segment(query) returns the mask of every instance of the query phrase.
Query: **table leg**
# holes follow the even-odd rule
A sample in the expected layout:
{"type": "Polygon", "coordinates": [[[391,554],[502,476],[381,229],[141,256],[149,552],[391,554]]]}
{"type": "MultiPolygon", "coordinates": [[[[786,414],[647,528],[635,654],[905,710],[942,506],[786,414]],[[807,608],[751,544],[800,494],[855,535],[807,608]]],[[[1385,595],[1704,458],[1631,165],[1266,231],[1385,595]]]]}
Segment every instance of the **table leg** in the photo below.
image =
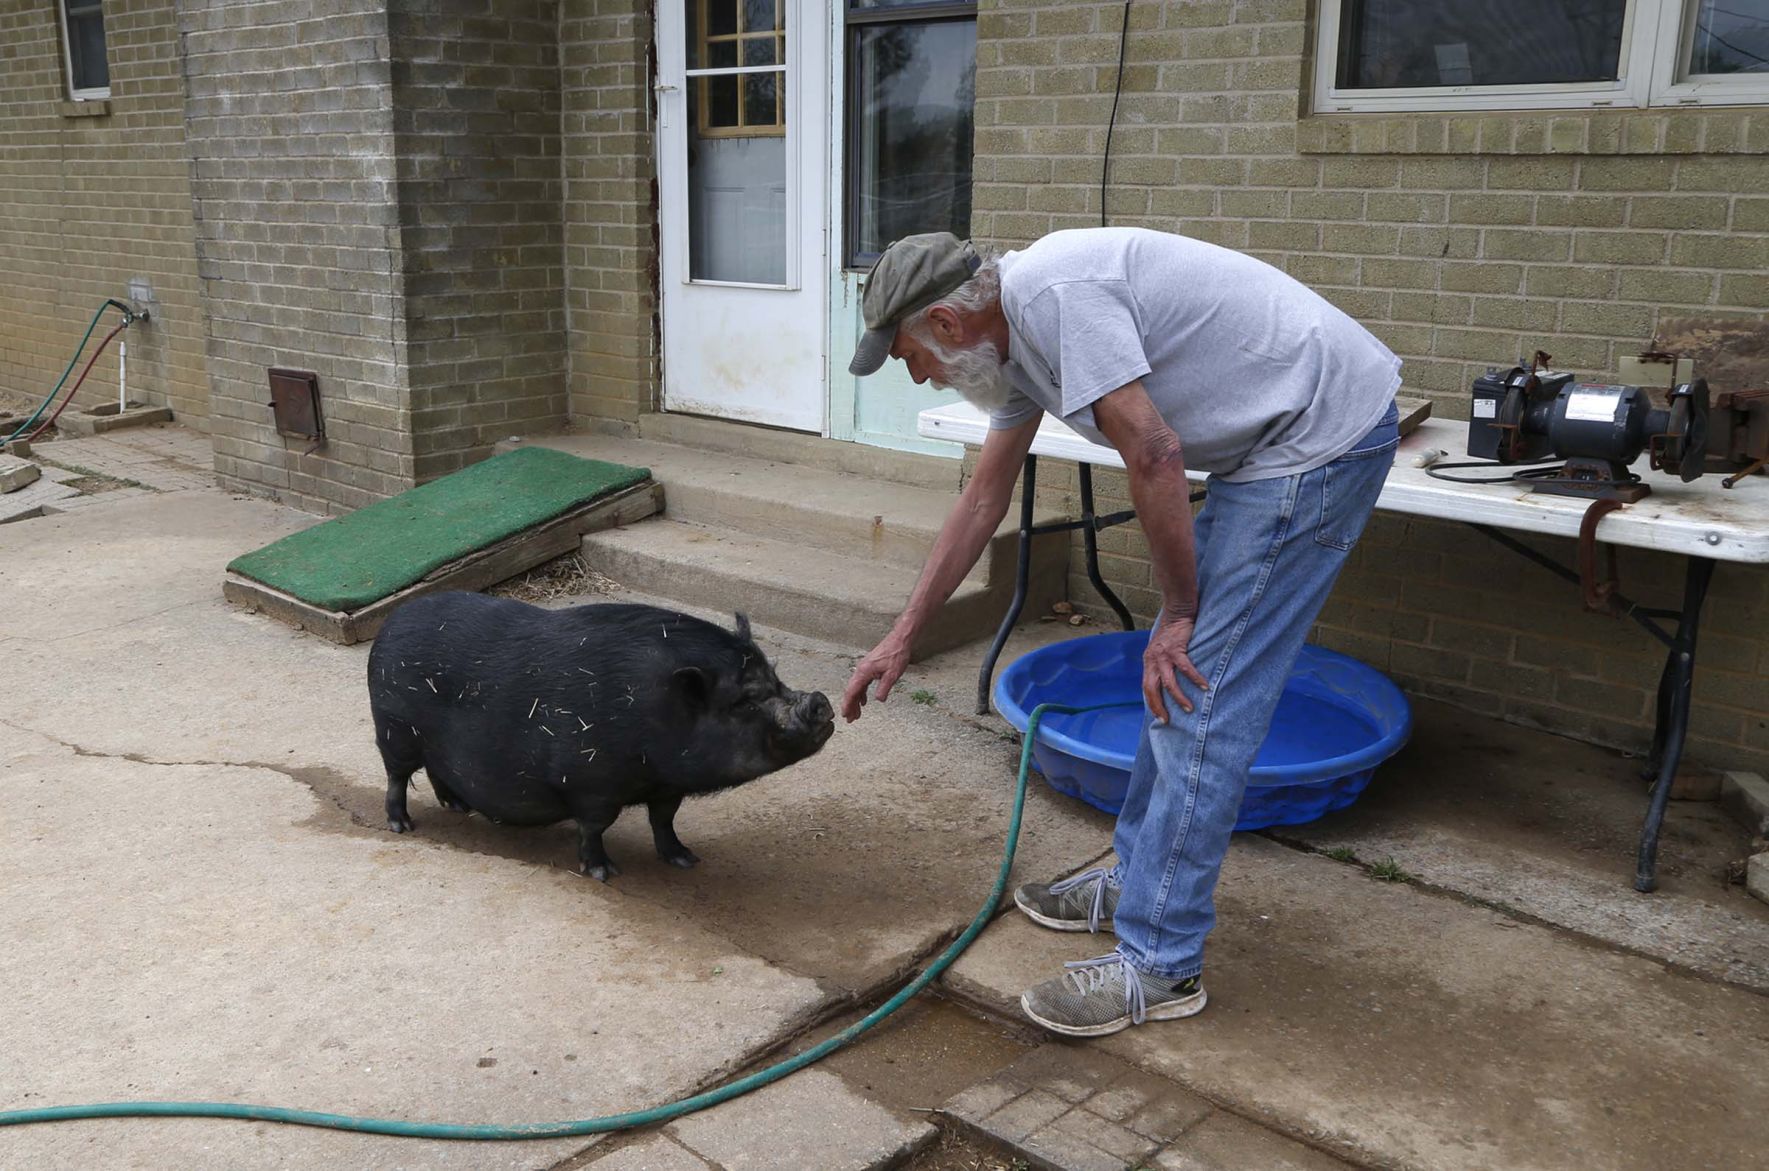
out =
{"type": "Polygon", "coordinates": [[[1012,600],[980,670],[977,689],[976,715],[984,715],[990,711],[990,687],[997,661],[1024,607],[1029,586],[1030,560],[1032,547],[1036,472],[1036,455],[1027,455],[1023,469],[1021,516],[1019,528],[1015,587],[1012,600]]]}
{"type": "Polygon", "coordinates": [[[1666,731],[1669,726],[1676,654],[1668,652],[1658,685],[1655,702],[1655,722],[1652,744],[1641,775],[1644,780],[1652,781],[1658,776],[1664,753],[1666,731]]]}
{"type": "Polygon", "coordinates": [[[1097,534],[1091,471],[1091,465],[1083,463],[1078,465],[1082,512],[1084,545],[1087,574],[1096,591],[1116,613],[1124,631],[1135,630],[1134,621],[1126,606],[1106,584],[1098,563],[1097,534]]]}
{"type": "Polygon", "coordinates": [[[1691,557],[1687,565],[1684,598],[1676,634],[1671,644],[1659,694],[1659,718],[1654,737],[1659,770],[1640,838],[1634,887],[1639,892],[1652,892],[1656,887],[1656,859],[1659,837],[1672,785],[1681,757],[1688,728],[1698,621],[1715,564],[1711,559],[1691,557]]]}

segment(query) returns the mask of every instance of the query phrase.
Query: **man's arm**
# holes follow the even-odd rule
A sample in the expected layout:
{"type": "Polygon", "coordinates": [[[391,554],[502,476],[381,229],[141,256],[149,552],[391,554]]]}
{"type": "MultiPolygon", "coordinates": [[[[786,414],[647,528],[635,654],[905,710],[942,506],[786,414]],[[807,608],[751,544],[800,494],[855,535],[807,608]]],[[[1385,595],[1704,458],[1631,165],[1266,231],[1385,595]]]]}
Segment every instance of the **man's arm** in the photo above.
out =
{"type": "Polygon", "coordinates": [[[1187,655],[1199,603],[1192,515],[1181,441],[1154,407],[1139,379],[1103,396],[1092,404],[1095,422],[1125,460],[1133,504],[1148,541],[1154,576],[1163,598],[1162,616],[1145,655],[1144,697],[1149,709],[1164,723],[1168,716],[1162,692],[1170,694],[1183,711],[1192,711],[1192,702],[1180,691],[1176,676],[1182,675],[1202,690],[1209,686],[1187,655]]]}
{"type": "Polygon", "coordinates": [[[877,699],[883,703],[908,664],[914,640],[924,626],[952,594],[976,562],[1008,511],[1024,460],[1038,431],[1039,416],[1019,426],[988,432],[975,471],[943,525],[907,605],[890,632],[857,666],[842,698],[842,714],[849,723],[860,717],[871,683],[878,681],[877,699]]]}

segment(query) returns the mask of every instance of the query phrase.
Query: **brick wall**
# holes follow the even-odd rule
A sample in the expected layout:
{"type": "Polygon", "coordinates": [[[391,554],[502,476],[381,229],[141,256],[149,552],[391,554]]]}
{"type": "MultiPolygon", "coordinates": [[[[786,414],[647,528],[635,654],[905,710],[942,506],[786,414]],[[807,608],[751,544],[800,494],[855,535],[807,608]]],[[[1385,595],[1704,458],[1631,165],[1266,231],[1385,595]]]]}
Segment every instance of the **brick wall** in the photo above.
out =
{"type": "Polygon", "coordinates": [[[649,56],[652,39],[652,6],[641,0],[562,0],[560,31],[564,144],[564,226],[570,362],[570,414],[629,425],[655,404],[658,379],[654,149],[650,126],[649,56]]]}
{"type": "MultiPolygon", "coordinates": [[[[112,98],[107,102],[69,103],[54,4],[32,0],[0,0],[0,274],[0,390],[34,405],[55,386],[100,303],[110,296],[126,301],[130,279],[144,279],[152,289],[151,319],[127,332],[130,398],[170,406],[185,424],[203,428],[210,394],[203,359],[204,325],[194,257],[189,175],[184,145],[184,110],[172,0],[129,0],[105,5],[112,98]]],[[[95,365],[77,400],[82,404],[116,400],[114,345],[95,365]]],[[[87,355],[119,317],[115,312],[87,344],[87,355]]]]}
{"type": "Polygon", "coordinates": [[[416,478],[425,481],[479,459],[504,435],[562,427],[566,412],[558,2],[554,0],[516,0],[489,6],[481,0],[395,0],[390,13],[395,148],[416,478]]]}
{"type": "MultiPolygon", "coordinates": [[[[1695,313],[1763,318],[1769,300],[1769,112],[1750,110],[1312,118],[1302,111],[1311,71],[1304,0],[1135,2],[1105,207],[1111,223],[1180,232],[1247,251],[1294,274],[1363,322],[1404,358],[1407,387],[1433,397],[1440,414],[1466,417],[1467,383],[1487,366],[1544,347],[1561,367],[1600,375],[1650,341],[1661,320],[1695,313]]],[[[1325,612],[1315,637],[1375,662],[1416,692],[1612,745],[1645,747],[1657,674],[1653,647],[1636,628],[1582,613],[1568,587],[1457,525],[1383,517],[1375,521],[1325,612]]],[[[1101,222],[1101,164],[1115,78],[1122,4],[983,2],[979,18],[974,236],[1015,248],[1052,230],[1101,222]]],[[[1704,632],[1691,753],[1718,764],[1769,766],[1769,640],[1759,619],[1769,601],[1769,570],[1724,566],[1716,577],[1704,632]]],[[[1145,620],[1158,605],[1139,532],[1131,525],[1102,536],[1107,577],[1145,620]]],[[[1672,558],[1623,553],[1624,587],[1650,605],[1680,600],[1680,571],[1672,558]]],[[[1102,508],[1128,506],[1122,477],[1100,476],[1102,508]]],[[[1092,610],[1093,591],[1077,571],[1072,596],[1092,610]]],[[[1569,561],[1570,542],[1543,541],[1541,547],[1569,561]]],[[[1052,495],[1073,493],[1050,468],[1052,495]]]]}
{"type": "Polygon", "coordinates": [[[226,482],[270,492],[292,504],[319,512],[353,508],[411,486],[414,474],[394,166],[386,6],[371,0],[314,0],[310,3],[241,5],[222,0],[179,0],[179,22],[185,45],[189,140],[199,265],[211,322],[208,346],[216,468],[226,482]],[[329,442],[310,456],[307,441],[277,435],[268,407],[266,369],[276,365],[317,372],[329,442]]]}

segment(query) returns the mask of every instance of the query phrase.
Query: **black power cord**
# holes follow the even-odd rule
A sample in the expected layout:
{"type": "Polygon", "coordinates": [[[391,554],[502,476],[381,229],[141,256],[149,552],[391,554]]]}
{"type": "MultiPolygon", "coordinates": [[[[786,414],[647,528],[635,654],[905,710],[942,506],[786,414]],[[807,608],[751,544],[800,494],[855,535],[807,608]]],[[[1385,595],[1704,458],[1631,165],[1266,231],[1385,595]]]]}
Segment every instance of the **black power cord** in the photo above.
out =
{"type": "Polygon", "coordinates": [[[1111,113],[1109,118],[1102,165],[1101,192],[1101,227],[1107,226],[1106,202],[1112,140],[1122,90],[1129,18],[1132,0],[1125,0],[1122,18],[1118,64],[1111,113]]]}
{"type": "Polygon", "coordinates": [[[1539,472],[1557,472],[1563,464],[1557,459],[1534,461],[1529,465],[1523,465],[1516,471],[1493,477],[1474,477],[1443,475],[1440,470],[1457,469],[1493,469],[1508,466],[1485,461],[1435,463],[1426,468],[1427,475],[1447,482],[1465,484],[1501,484],[1517,482],[1523,479],[1523,472],[1531,468],[1539,472]],[[1553,463],[1555,467],[1543,468],[1538,465],[1553,463]]]}
{"type": "MultiPolygon", "coordinates": [[[[1490,469],[1508,466],[1484,461],[1476,461],[1434,464],[1426,468],[1427,475],[1450,483],[1484,485],[1516,483],[1530,485],[1558,478],[1564,472],[1566,465],[1562,459],[1555,458],[1512,465],[1518,469],[1503,475],[1490,477],[1454,476],[1441,474],[1440,469],[1490,469]]],[[[1580,486],[1595,489],[1624,488],[1641,482],[1636,475],[1625,479],[1606,478],[1576,481],[1580,486]]]]}

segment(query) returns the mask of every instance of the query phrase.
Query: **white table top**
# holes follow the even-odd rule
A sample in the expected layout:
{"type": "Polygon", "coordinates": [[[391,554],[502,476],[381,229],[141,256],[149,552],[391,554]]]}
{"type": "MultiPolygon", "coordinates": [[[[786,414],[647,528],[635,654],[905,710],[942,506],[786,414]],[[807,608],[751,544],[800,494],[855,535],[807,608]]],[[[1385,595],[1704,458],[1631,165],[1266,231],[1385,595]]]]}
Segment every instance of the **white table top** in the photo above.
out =
{"type": "MultiPolygon", "coordinates": [[[[1645,499],[1602,517],[1597,530],[1599,541],[1734,562],[1769,563],[1769,477],[1752,476],[1730,490],[1720,487],[1721,476],[1710,474],[1688,483],[1649,469],[1644,455],[1633,468],[1653,489],[1645,499]]],[[[1466,461],[1467,422],[1430,418],[1402,440],[1377,508],[1399,513],[1489,525],[1514,530],[1576,537],[1589,500],[1534,492],[1521,485],[1468,485],[1433,478],[1414,462],[1420,454],[1438,448],[1443,462],[1466,461]]],[[[1118,468],[1125,466],[1116,449],[1092,443],[1047,413],[1032,447],[1032,454],[1118,468]]],[[[920,436],[979,445],[989,430],[986,416],[966,402],[921,411],[917,428],[920,436]]],[[[1203,481],[1204,473],[1187,471],[1191,479],[1203,481]]],[[[1479,475],[1477,470],[1452,474],[1479,475]]]]}

